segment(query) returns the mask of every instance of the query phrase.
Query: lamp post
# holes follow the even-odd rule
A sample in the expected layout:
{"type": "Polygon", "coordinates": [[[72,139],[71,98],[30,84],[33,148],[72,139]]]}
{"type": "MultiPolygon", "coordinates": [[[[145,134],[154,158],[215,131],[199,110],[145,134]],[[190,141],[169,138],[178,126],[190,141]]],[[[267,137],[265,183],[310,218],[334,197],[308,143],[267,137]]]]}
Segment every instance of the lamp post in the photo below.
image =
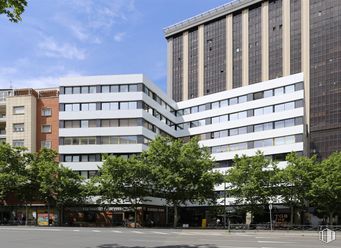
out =
{"type": "Polygon", "coordinates": [[[272,207],[272,202],[269,202],[269,206],[270,216],[270,230],[272,231],[273,230],[272,223],[272,209],[273,205],[272,207]]]}
{"type": "Polygon", "coordinates": [[[224,229],[226,229],[226,182],[224,182],[224,216],[223,214],[224,220],[224,229]]]}

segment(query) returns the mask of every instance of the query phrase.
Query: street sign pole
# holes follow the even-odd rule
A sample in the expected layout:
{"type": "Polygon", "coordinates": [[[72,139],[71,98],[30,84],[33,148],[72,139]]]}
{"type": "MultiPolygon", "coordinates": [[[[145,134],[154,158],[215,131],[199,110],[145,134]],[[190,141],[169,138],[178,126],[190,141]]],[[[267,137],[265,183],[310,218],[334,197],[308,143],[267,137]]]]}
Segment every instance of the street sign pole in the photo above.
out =
{"type": "Polygon", "coordinates": [[[270,230],[272,231],[273,230],[272,223],[272,205],[270,202],[269,206],[270,214],[270,230]]]}

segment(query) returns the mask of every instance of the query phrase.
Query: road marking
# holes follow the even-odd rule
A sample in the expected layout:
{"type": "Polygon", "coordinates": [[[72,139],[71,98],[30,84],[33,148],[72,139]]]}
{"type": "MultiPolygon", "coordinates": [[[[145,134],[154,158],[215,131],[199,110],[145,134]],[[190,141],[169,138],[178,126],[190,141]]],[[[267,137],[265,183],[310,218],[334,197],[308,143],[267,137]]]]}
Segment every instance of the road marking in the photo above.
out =
{"type": "Polygon", "coordinates": [[[169,234],[164,232],[153,231],[152,233],[164,235],[165,235],[169,234]]]}
{"type": "Polygon", "coordinates": [[[258,240],[257,242],[259,243],[263,243],[278,244],[287,244],[296,243],[294,242],[279,241],[262,241],[258,240]]]}
{"type": "Polygon", "coordinates": [[[73,230],[73,232],[79,232],[81,230],[73,230]]]}
{"type": "Polygon", "coordinates": [[[143,234],[143,232],[137,231],[131,231],[132,233],[143,234]]]}
{"type": "Polygon", "coordinates": [[[92,232],[95,232],[98,233],[102,231],[98,230],[92,230],[92,232]]]}
{"type": "Polygon", "coordinates": [[[45,228],[0,228],[0,230],[8,230],[23,231],[53,231],[57,232],[62,230],[61,229],[45,228]]]}
{"type": "Polygon", "coordinates": [[[116,233],[122,233],[122,231],[114,230],[111,232],[116,233]]]}

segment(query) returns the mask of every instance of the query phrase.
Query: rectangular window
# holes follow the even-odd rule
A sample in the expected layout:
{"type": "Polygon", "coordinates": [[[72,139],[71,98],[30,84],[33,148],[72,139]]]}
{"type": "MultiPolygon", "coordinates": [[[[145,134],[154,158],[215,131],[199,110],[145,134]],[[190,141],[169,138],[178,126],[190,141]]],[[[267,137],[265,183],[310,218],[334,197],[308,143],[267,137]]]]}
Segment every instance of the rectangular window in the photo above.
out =
{"type": "Polygon", "coordinates": [[[273,96],[273,90],[268,90],[264,91],[264,98],[271,97],[273,96]]]}
{"type": "Polygon", "coordinates": [[[293,93],[295,90],[295,86],[293,85],[288,85],[290,86],[285,86],[285,93],[288,94],[289,93],[293,93]]]}
{"type": "Polygon", "coordinates": [[[89,111],[96,111],[96,103],[89,103],[89,111]]]}
{"type": "Polygon", "coordinates": [[[23,147],[24,145],[24,140],[23,139],[19,139],[17,140],[13,140],[13,147],[23,147]]]}
{"type": "Polygon", "coordinates": [[[72,111],[80,111],[80,104],[73,104],[72,107],[72,111]]]}
{"type": "Polygon", "coordinates": [[[67,94],[72,94],[72,87],[65,87],[64,91],[66,95],[67,94]]]}
{"type": "Polygon", "coordinates": [[[120,85],[120,92],[128,92],[128,85],[120,85]]]}
{"type": "Polygon", "coordinates": [[[228,106],[228,100],[224,100],[220,101],[220,107],[224,107],[228,106]]]}
{"type": "Polygon", "coordinates": [[[72,162],[72,156],[70,155],[65,155],[64,157],[64,161],[67,162],[72,162]]]}
{"type": "Polygon", "coordinates": [[[113,93],[119,92],[119,86],[117,85],[111,85],[110,88],[110,92],[115,92],[113,93]]]}
{"type": "Polygon", "coordinates": [[[89,87],[87,86],[82,86],[81,89],[81,94],[88,94],[89,92],[89,87]]]}
{"type": "Polygon", "coordinates": [[[52,142],[48,140],[45,140],[41,141],[41,148],[44,148],[51,149],[52,143],[52,142]]]}
{"type": "Polygon", "coordinates": [[[101,111],[102,110],[110,110],[110,103],[102,103],[101,111]]]}
{"type": "Polygon", "coordinates": [[[137,109],[137,102],[129,102],[129,104],[128,108],[131,109],[137,109]]]}
{"type": "Polygon", "coordinates": [[[42,125],[41,132],[44,133],[51,133],[51,125],[42,125]]]}
{"type": "Polygon", "coordinates": [[[127,102],[120,102],[120,110],[128,110],[129,108],[129,103],[127,102]]]}
{"type": "Polygon", "coordinates": [[[80,87],[73,87],[73,94],[80,94],[80,87]]]}
{"type": "Polygon", "coordinates": [[[238,98],[236,97],[237,98],[233,98],[229,99],[229,105],[234,105],[238,103],[238,98]]]}
{"type": "Polygon", "coordinates": [[[13,132],[24,132],[24,123],[16,123],[14,124],[13,125],[13,132]]]}
{"type": "Polygon", "coordinates": [[[285,94],[284,93],[284,88],[282,87],[278,88],[277,87],[274,91],[274,95],[276,96],[285,94]]]}
{"type": "Polygon", "coordinates": [[[71,112],[72,110],[72,104],[66,104],[64,105],[65,107],[65,111],[67,112],[71,112]]]}
{"type": "Polygon", "coordinates": [[[43,116],[51,116],[52,114],[52,109],[50,108],[43,108],[41,114],[43,116]]]}
{"type": "Polygon", "coordinates": [[[129,86],[129,92],[137,92],[138,90],[138,88],[136,84],[132,84],[130,85],[129,86]]]}
{"type": "Polygon", "coordinates": [[[107,86],[101,86],[101,92],[104,93],[109,93],[110,91],[110,86],[106,85],[107,86]]]}
{"type": "Polygon", "coordinates": [[[81,120],[81,128],[87,128],[89,127],[88,123],[89,125],[89,121],[87,120],[81,120]]]}
{"type": "Polygon", "coordinates": [[[24,107],[25,106],[14,106],[13,109],[13,114],[16,115],[20,115],[24,114],[24,110],[25,112],[24,107]]]}
{"type": "Polygon", "coordinates": [[[90,86],[89,89],[89,93],[96,93],[96,86],[90,86]]]}
{"type": "Polygon", "coordinates": [[[219,107],[219,102],[214,102],[211,104],[211,108],[214,109],[218,109],[219,107]]]}

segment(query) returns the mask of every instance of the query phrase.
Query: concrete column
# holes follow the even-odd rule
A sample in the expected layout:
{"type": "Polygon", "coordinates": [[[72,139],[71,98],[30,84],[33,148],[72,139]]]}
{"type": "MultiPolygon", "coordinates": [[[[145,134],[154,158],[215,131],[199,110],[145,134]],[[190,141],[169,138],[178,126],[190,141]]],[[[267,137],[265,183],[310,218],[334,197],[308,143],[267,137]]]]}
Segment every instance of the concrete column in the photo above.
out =
{"type": "Polygon", "coordinates": [[[198,28],[198,95],[199,97],[204,95],[204,25],[200,25],[198,28]]]}
{"type": "Polygon", "coordinates": [[[167,94],[171,99],[172,97],[172,88],[173,64],[173,38],[168,38],[167,43],[167,94]]]}
{"type": "Polygon", "coordinates": [[[283,41],[283,51],[282,49],[283,55],[283,76],[287,76],[290,75],[290,0],[283,0],[282,3],[283,4],[282,9],[283,23],[282,27],[283,41]]]}
{"type": "Polygon", "coordinates": [[[262,81],[265,81],[269,79],[269,30],[269,8],[268,3],[267,1],[262,3],[262,81]]]}
{"type": "Polygon", "coordinates": [[[310,122],[310,56],[309,51],[310,53],[310,31],[309,33],[310,27],[310,10],[309,12],[310,4],[310,0],[301,0],[301,35],[301,44],[302,49],[301,53],[302,63],[302,71],[304,74],[305,99],[305,115],[306,119],[305,120],[309,128],[310,122]]]}
{"type": "Polygon", "coordinates": [[[189,64],[188,51],[189,46],[188,44],[189,40],[188,39],[188,31],[185,31],[183,34],[183,88],[182,93],[183,91],[183,95],[182,99],[184,100],[188,100],[188,62],[189,64]]]}
{"type": "Polygon", "coordinates": [[[244,9],[242,13],[242,86],[245,86],[249,84],[249,48],[248,29],[248,9],[244,9]]]}
{"type": "Polygon", "coordinates": [[[226,20],[226,89],[229,90],[233,88],[233,42],[233,15],[231,14],[229,15],[227,15],[226,20]]]}

